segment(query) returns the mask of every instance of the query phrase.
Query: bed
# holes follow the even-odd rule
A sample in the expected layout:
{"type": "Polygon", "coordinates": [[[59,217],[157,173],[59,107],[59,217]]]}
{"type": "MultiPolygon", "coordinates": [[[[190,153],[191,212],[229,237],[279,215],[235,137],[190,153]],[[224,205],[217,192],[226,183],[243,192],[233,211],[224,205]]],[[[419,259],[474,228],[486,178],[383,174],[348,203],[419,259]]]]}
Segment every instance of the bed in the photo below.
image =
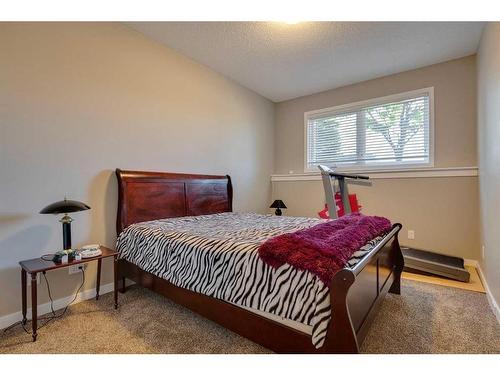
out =
{"type": "Polygon", "coordinates": [[[260,243],[270,236],[316,225],[318,219],[275,217],[269,215],[241,214],[232,213],[232,187],[230,176],[220,176],[116,170],[118,191],[117,231],[119,235],[117,247],[120,252],[118,273],[124,291],[126,277],[263,346],[280,353],[357,353],[384,296],[388,292],[400,294],[400,277],[403,266],[403,260],[397,237],[401,224],[395,224],[387,234],[375,239],[358,251],[345,268],[338,271],[329,285],[325,285],[307,272],[294,270],[287,265],[274,270],[260,264],[255,251],[260,243]],[[159,249],[169,247],[168,255],[159,249]],[[168,262],[169,268],[162,268],[168,262]],[[220,287],[222,279],[226,284],[220,287]]]}

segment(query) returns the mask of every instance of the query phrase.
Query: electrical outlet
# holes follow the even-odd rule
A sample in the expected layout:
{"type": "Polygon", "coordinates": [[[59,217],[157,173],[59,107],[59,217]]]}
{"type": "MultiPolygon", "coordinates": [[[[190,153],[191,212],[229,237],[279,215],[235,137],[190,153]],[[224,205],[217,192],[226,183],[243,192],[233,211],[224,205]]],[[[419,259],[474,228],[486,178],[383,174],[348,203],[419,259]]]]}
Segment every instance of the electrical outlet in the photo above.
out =
{"type": "Polygon", "coordinates": [[[86,270],[87,264],[83,263],[80,264],[74,265],[73,265],[68,268],[70,276],[72,274],[79,273],[81,272],[80,269],[86,270]]]}
{"type": "Polygon", "coordinates": [[[413,240],[415,239],[415,231],[413,230],[408,230],[408,239],[413,240]]]}
{"type": "MultiPolygon", "coordinates": [[[[31,286],[31,275],[29,274],[27,274],[27,283],[28,287],[31,286]]],[[[41,277],[40,279],[41,274],[39,273],[37,273],[37,280],[36,282],[38,286],[40,283],[41,277]]]]}

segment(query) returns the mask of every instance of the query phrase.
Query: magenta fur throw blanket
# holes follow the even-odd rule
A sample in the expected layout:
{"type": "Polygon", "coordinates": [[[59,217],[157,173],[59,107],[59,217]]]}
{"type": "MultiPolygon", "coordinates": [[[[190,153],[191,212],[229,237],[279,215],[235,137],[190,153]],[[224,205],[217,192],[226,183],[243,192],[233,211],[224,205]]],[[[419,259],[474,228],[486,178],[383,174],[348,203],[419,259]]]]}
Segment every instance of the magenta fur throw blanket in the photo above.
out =
{"type": "Polygon", "coordinates": [[[367,216],[357,213],[352,214],[305,229],[273,237],[262,244],[259,249],[259,255],[266,264],[276,268],[287,263],[299,269],[309,271],[317,276],[328,285],[337,271],[343,268],[354,253],[369,241],[390,231],[392,225],[388,219],[376,216],[367,216]]]}

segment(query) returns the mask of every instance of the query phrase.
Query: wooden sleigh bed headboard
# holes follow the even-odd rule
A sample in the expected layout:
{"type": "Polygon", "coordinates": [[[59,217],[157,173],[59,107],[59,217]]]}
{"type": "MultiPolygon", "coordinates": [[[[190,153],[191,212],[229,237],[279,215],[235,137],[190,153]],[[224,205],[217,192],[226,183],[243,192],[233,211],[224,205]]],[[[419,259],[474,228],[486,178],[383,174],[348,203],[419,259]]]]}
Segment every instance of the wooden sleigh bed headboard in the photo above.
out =
{"type": "Polygon", "coordinates": [[[229,176],[206,175],[171,173],[136,171],[131,171],[116,169],[116,174],[118,181],[118,190],[119,194],[116,227],[118,234],[128,226],[134,223],[165,218],[232,212],[232,184],[229,176]]]}

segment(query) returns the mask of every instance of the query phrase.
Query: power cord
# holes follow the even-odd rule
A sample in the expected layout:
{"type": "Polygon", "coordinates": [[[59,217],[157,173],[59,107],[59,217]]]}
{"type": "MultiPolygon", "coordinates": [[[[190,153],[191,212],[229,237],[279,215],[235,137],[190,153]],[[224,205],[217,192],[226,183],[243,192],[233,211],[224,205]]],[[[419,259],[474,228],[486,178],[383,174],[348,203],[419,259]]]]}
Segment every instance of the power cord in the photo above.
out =
{"type": "MultiPolygon", "coordinates": [[[[74,297],[65,307],[62,313],[56,314],[53,304],[54,304],[49,283],[45,272],[42,273],[45,280],[46,285],[49,298],[50,302],[50,305],[52,316],[41,318],[46,320],[38,327],[38,330],[44,327],[50,322],[55,319],[61,318],[67,311],[69,307],[76,299],[81,289],[85,283],[85,271],[83,267],[80,269],[82,276],[82,282],[76,292],[74,297]]],[[[21,325],[23,329],[26,333],[31,334],[31,333],[26,327],[27,323],[32,320],[27,320],[25,324],[23,321],[19,321],[5,328],[3,331],[4,335],[8,330],[18,325],[21,325]]]]}

